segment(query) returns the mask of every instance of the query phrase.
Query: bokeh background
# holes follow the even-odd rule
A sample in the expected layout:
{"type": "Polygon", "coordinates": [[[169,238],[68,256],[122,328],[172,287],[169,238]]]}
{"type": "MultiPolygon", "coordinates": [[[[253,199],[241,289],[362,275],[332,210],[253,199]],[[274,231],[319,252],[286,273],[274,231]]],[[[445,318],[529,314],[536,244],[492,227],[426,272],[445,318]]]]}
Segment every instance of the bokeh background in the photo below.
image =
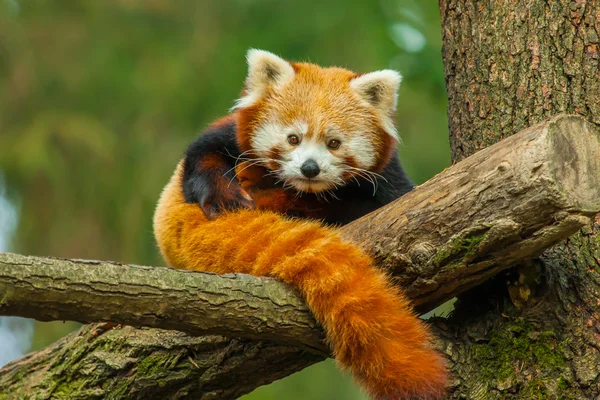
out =
{"type": "MultiPolygon", "coordinates": [[[[157,197],[187,145],[210,121],[227,113],[241,89],[246,72],[245,53],[249,47],[265,49],[289,59],[346,67],[360,72],[394,67],[404,75],[398,105],[397,122],[403,141],[400,152],[404,165],[415,182],[423,182],[449,165],[446,102],[441,54],[440,21],[436,1],[400,0],[309,0],[299,1],[259,0],[0,0],[0,250],[34,255],[115,260],[126,263],[164,265],[153,241],[151,219],[157,197]]],[[[338,371],[330,360],[249,394],[244,400],[294,399],[365,399],[349,377],[338,371]]],[[[79,325],[68,322],[41,323],[15,318],[0,317],[0,364],[51,343],[79,325]]]]}

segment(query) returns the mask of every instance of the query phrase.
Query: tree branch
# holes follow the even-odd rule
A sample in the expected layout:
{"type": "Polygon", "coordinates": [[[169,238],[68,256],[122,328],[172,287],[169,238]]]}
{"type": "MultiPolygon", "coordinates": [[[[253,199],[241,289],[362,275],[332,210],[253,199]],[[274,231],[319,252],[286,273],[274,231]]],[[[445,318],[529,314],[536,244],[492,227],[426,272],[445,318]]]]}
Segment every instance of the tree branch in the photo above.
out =
{"type": "Polygon", "coordinates": [[[217,275],[212,273],[192,272],[159,267],[146,267],[102,261],[72,260],[26,256],[0,252],[0,314],[33,318],[41,321],[70,320],[86,323],[105,321],[137,327],[151,327],[181,331],[191,335],[215,335],[272,341],[293,346],[327,357],[329,352],[323,341],[323,332],[299,295],[290,287],[274,279],[240,274],[217,275]]]}
{"type": "MultiPolygon", "coordinates": [[[[455,165],[392,204],[342,228],[342,234],[372,254],[378,265],[391,271],[421,311],[425,311],[489,278],[516,262],[537,256],[545,249],[575,232],[600,210],[600,144],[597,130],[578,116],[559,116],[522,132],[455,165]]],[[[232,398],[324,358],[325,351],[320,330],[297,295],[290,289],[272,280],[235,275],[225,276],[93,262],[52,260],[4,254],[0,262],[0,314],[29,316],[40,319],[72,319],[84,322],[100,320],[174,329],[193,334],[208,333],[276,341],[279,345],[247,341],[252,350],[234,354],[218,353],[221,364],[240,367],[247,383],[241,391],[222,392],[218,398],[232,398]],[[256,349],[269,348],[271,352],[289,355],[289,362],[271,374],[265,368],[274,360],[267,357],[256,360],[256,349]]],[[[121,364],[95,358],[75,339],[84,336],[88,347],[96,340],[87,327],[82,333],[62,342],[62,346],[81,352],[80,359],[95,370],[101,362],[104,369],[91,380],[80,379],[78,393],[100,385],[109,389],[122,382],[129,388],[129,398],[147,398],[130,389],[149,376],[140,365],[142,359],[134,357],[121,369],[121,364]]],[[[160,362],[163,373],[179,371],[180,381],[173,385],[193,391],[200,387],[225,387],[207,375],[198,376],[180,371],[216,355],[202,338],[196,339],[161,331],[162,339],[172,343],[200,341],[200,358],[160,362]]],[[[15,385],[38,385],[30,373],[25,380],[15,378],[36,364],[55,363],[57,354],[53,349],[11,364],[0,371],[0,391],[15,393],[15,385]]],[[[64,369],[46,380],[73,383],[74,367],[64,369]]],[[[129,357],[112,341],[113,345],[104,345],[113,357],[129,357]]],[[[128,328],[110,332],[126,341],[129,334],[136,331],[128,328]]],[[[155,341],[136,353],[150,357],[155,341]]]]}
{"type": "Polygon", "coordinates": [[[539,256],[543,251],[579,230],[600,210],[600,146],[598,129],[580,116],[558,115],[546,121],[524,130],[476,153],[444,171],[398,200],[342,228],[345,237],[359,244],[372,255],[378,265],[391,271],[420,311],[427,311],[468,289],[491,278],[500,271],[518,262],[539,256]]]}
{"type": "Polygon", "coordinates": [[[324,358],[297,348],[261,341],[232,339],[219,336],[191,337],[179,332],[156,329],[138,329],[123,326],[112,330],[101,324],[85,326],[38,352],[32,353],[5,366],[0,372],[0,398],[20,400],[24,398],[47,399],[138,399],[142,400],[163,399],[194,399],[207,400],[236,399],[260,386],[289,375],[319,361],[324,358]]]}

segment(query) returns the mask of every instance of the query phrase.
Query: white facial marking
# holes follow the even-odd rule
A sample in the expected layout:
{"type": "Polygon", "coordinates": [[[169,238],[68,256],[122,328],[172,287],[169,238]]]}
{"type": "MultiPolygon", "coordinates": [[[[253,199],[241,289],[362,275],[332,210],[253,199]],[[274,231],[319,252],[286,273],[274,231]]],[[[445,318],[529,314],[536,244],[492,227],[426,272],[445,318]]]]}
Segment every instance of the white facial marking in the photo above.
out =
{"type": "Polygon", "coordinates": [[[281,145],[285,139],[284,127],[275,123],[269,123],[263,125],[257,129],[251,139],[251,145],[256,155],[260,157],[267,157],[271,150],[281,145]]]}
{"type": "Polygon", "coordinates": [[[344,134],[341,128],[335,125],[329,126],[327,131],[328,139],[334,138],[341,141],[340,150],[340,154],[352,156],[356,162],[358,167],[362,169],[370,169],[376,164],[376,152],[373,143],[364,132],[364,127],[357,126],[355,131],[350,135],[344,134]]]}
{"type": "Polygon", "coordinates": [[[376,162],[376,156],[374,147],[371,141],[363,134],[356,134],[341,145],[347,146],[346,153],[354,157],[359,168],[366,169],[368,170],[374,166],[376,162]]]}
{"type": "Polygon", "coordinates": [[[340,164],[340,160],[329,151],[324,141],[313,138],[304,137],[301,143],[296,148],[291,151],[289,159],[282,165],[281,176],[284,180],[292,185],[301,191],[318,192],[333,188],[337,185],[344,184],[341,177],[344,171],[343,167],[340,164]],[[304,176],[301,170],[302,165],[308,160],[312,160],[316,162],[319,167],[320,171],[316,177],[309,179],[304,176]]]}
{"type": "Polygon", "coordinates": [[[334,188],[345,183],[342,178],[344,172],[351,169],[344,163],[344,156],[352,156],[356,162],[357,168],[369,170],[376,164],[376,151],[373,144],[367,135],[360,132],[355,132],[351,135],[343,133],[337,126],[331,126],[327,131],[326,138],[309,137],[308,132],[309,125],[306,121],[299,120],[287,126],[274,122],[265,124],[256,130],[250,141],[256,157],[267,158],[271,157],[272,150],[277,149],[281,153],[278,160],[279,167],[275,172],[282,181],[300,191],[311,192],[320,192],[334,188]],[[320,171],[318,175],[310,179],[303,175],[301,168],[307,160],[313,160],[318,164],[320,171]],[[340,140],[341,144],[337,150],[329,150],[326,143],[332,139],[340,140]],[[302,140],[295,146],[289,144],[287,139],[290,134],[295,134],[302,140]]]}

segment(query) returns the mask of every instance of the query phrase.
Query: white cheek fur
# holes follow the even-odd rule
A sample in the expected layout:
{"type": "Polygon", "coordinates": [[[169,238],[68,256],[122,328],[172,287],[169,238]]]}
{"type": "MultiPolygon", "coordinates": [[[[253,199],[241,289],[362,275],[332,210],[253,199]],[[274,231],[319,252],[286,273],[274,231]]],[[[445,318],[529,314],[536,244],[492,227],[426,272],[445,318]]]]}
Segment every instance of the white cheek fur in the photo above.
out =
{"type": "Polygon", "coordinates": [[[271,150],[279,146],[282,142],[282,138],[284,138],[284,129],[281,125],[273,123],[269,123],[261,126],[254,134],[251,140],[251,144],[255,154],[260,157],[267,157],[271,150]]]}
{"type": "Polygon", "coordinates": [[[355,134],[353,137],[348,139],[342,146],[346,146],[344,153],[352,156],[356,161],[359,168],[366,169],[372,168],[376,162],[376,157],[374,145],[369,139],[362,134],[355,134]]]}

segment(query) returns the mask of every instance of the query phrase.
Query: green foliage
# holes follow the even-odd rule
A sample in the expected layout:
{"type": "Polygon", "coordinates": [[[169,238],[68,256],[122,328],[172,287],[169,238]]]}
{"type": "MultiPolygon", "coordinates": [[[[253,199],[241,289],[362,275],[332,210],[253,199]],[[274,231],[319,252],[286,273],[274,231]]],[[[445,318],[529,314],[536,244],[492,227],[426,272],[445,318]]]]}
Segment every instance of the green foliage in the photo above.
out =
{"type": "Polygon", "coordinates": [[[243,400],[269,400],[292,399],[322,399],[367,400],[367,396],[359,391],[354,384],[350,375],[338,372],[334,360],[327,360],[318,364],[314,365],[283,380],[270,385],[259,388],[252,393],[241,398],[243,400]]]}
{"type": "MultiPolygon", "coordinates": [[[[408,173],[417,182],[422,182],[449,165],[445,91],[440,49],[440,22],[436,3],[405,0],[258,1],[238,0],[143,0],[72,1],[60,0],[0,0],[0,167],[6,178],[10,198],[19,205],[21,213],[14,251],[30,254],[118,260],[124,262],[152,265],[163,265],[152,237],[151,217],[158,195],[191,139],[210,121],[225,114],[241,90],[246,70],[244,54],[251,47],[267,49],[290,59],[307,60],[325,65],[341,65],[361,72],[394,67],[404,74],[398,106],[397,123],[404,142],[399,149],[408,173]]],[[[314,367],[250,395],[247,399],[362,398],[353,385],[328,362],[314,367]]],[[[55,325],[38,324],[36,348],[65,333],[54,329],[55,325]]]]}

